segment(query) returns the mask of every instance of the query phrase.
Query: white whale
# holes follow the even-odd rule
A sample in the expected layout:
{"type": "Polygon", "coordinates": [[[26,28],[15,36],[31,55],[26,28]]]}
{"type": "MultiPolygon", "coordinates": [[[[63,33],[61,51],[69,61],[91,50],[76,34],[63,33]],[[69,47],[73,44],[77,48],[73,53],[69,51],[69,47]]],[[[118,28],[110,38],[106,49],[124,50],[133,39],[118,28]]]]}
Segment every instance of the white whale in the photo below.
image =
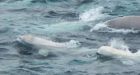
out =
{"type": "Polygon", "coordinates": [[[135,53],[132,53],[128,50],[124,50],[118,49],[108,46],[102,46],[98,49],[97,53],[102,54],[100,55],[108,56],[113,58],[117,58],[123,60],[121,59],[126,60],[139,61],[140,56],[140,52],[139,51],[135,53]]]}
{"type": "Polygon", "coordinates": [[[120,29],[129,29],[140,30],[140,16],[123,16],[125,17],[120,17],[113,19],[110,20],[105,22],[106,25],[111,28],[120,29]]]}
{"type": "Polygon", "coordinates": [[[49,51],[50,52],[52,50],[57,50],[55,49],[59,50],[62,50],[62,48],[68,49],[80,47],[78,46],[80,45],[78,41],[72,40],[71,40],[67,42],[60,42],[62,43],[58,42],[55,42],[51,40],[38,37],[37,37],[30,35],[24,35],[20,36],[16,39],[20,42],[24,42],[32,45],[36,47],[40,48],[39,53],[44,55],[44,53],[47,57],[49,51]]]}

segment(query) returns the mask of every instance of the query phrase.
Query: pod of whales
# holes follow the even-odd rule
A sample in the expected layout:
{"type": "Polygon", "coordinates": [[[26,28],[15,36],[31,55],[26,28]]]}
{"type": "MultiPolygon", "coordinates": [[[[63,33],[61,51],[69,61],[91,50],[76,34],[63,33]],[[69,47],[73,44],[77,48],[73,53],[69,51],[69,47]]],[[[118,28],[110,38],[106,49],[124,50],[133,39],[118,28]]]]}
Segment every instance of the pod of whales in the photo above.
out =
{"type": "MultiPolygon", "coordinates": [[[[39,51],[38,52],[40,55],[47,56],[51,53],[56,53],[56,54],[60,52],[65,53],[65,52],[67,53],[76,55],[79,54],[81,55],[82,53],[86,53],[86,51],[88,52],[92,52],[94,50],[86,50],[82,51],[81,52],[81,48],[79,53],[79,49],[77,53],[77,50],[73,50],[74,48],[78,49],[76,48],[79,47],[79,42],[72,40],[68,42],[55,42],[51,40],[38,37],[30,35],[22,35],[24,36],[19,36],[17,40],[22,43],[26,43],[25,44],[27,43],[39,48],[39,51]],[[66,51],[62,50],[62,48],[66,48],[67,49],[66,51]],[[51,48],[53,49],[50,49],[51,48]]],[[[140,53],[138,50],[136,53],[133,53],[128,50],[124,50],[112,47],[113,46],[101,46],[98,50],[97,48],[97,53],[102,55],[114,58],[121,59],[122,59],[123,64],[124,63],[129,62],[133,64],[133,61],[138,61],[139,63],[140,53]]]]}
{"type": "Polygon", "coordinates": [[[118,29],[129,29],[140,30],[140,16],[126,16],[122,17],[119,17],[105,22],[106,25],[108,25],[108,27],[118,29]]]}

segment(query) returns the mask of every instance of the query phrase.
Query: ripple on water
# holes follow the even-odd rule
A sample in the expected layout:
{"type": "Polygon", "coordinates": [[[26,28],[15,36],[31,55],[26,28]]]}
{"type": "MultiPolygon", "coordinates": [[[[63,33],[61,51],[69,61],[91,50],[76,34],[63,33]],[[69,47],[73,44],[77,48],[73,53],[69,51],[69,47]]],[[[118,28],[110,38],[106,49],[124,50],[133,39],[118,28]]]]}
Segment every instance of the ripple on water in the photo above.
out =
{"type": "Polygon", "coordinates": [[[0,34],[5,33],[9,31],[9,28],[7,27],[1,27],[0,30],[0,34]]]}

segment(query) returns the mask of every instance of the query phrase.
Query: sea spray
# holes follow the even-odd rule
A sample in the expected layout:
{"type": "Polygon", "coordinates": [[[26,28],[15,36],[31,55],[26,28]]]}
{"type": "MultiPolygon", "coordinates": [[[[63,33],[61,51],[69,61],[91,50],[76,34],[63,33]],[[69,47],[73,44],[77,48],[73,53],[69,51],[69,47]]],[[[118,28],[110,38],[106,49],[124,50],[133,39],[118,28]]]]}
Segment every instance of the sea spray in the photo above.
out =
{"type": "Polygon", "coordinates": [[[127,45],[122,39],[118,38],[114,38],[110,40],[109,45],[114,48],[123,50],[128,51],[129,51],[129,47],[127,45]]]}
{"type": "Polygon", "coordinates": [[[80,15],[80,20],[85,21],[94,21],[104,17],[104,14],[102,14],[103,7],[96,7],[98,8],[94,8],[87,10],[89,11],[86,11],[80,15]]]}

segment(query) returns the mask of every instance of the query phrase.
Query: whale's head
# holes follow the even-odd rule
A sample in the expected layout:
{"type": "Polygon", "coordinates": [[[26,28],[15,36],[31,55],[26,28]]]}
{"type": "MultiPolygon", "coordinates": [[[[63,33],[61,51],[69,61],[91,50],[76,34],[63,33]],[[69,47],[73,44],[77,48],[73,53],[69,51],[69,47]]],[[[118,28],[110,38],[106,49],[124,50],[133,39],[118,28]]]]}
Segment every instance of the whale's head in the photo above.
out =
{"type": "Polygon", "coordinates": [[[21,35],[23,36],[19,36],[17,39],[19,42],[32,44],[33,38],[33,36],[31,35],[21,35]]]}
{"type": "Polygon", "coordinates": [[[97,52],[98,53],[102,55],[103,55],[115,58],[126,58],[133,59],[137,57],[138,57],[137,53],[131,53],[130,51],[118,49],[108,46],[103,46],[99,48],[97,52]]]}
{"type": "Polygon", "coordinates": [[[99,54],[107,56],[111,56],[112,57],[113,56],[112,51],[113,53],[113,50],[106,46],[103,46],[99,48],[97,52],[99,54]]]}
{"type": "Polygon", "coordinates": [[[128,51],[123,50],[114,48],[109,46],[103,46],[99,48],[97,52],[98,53],[102,55],[113,57],[116,57],[114,58],[122,56],[124,57],[125,56],[133,56],[131,55],[133,54],[128,51]]]}

